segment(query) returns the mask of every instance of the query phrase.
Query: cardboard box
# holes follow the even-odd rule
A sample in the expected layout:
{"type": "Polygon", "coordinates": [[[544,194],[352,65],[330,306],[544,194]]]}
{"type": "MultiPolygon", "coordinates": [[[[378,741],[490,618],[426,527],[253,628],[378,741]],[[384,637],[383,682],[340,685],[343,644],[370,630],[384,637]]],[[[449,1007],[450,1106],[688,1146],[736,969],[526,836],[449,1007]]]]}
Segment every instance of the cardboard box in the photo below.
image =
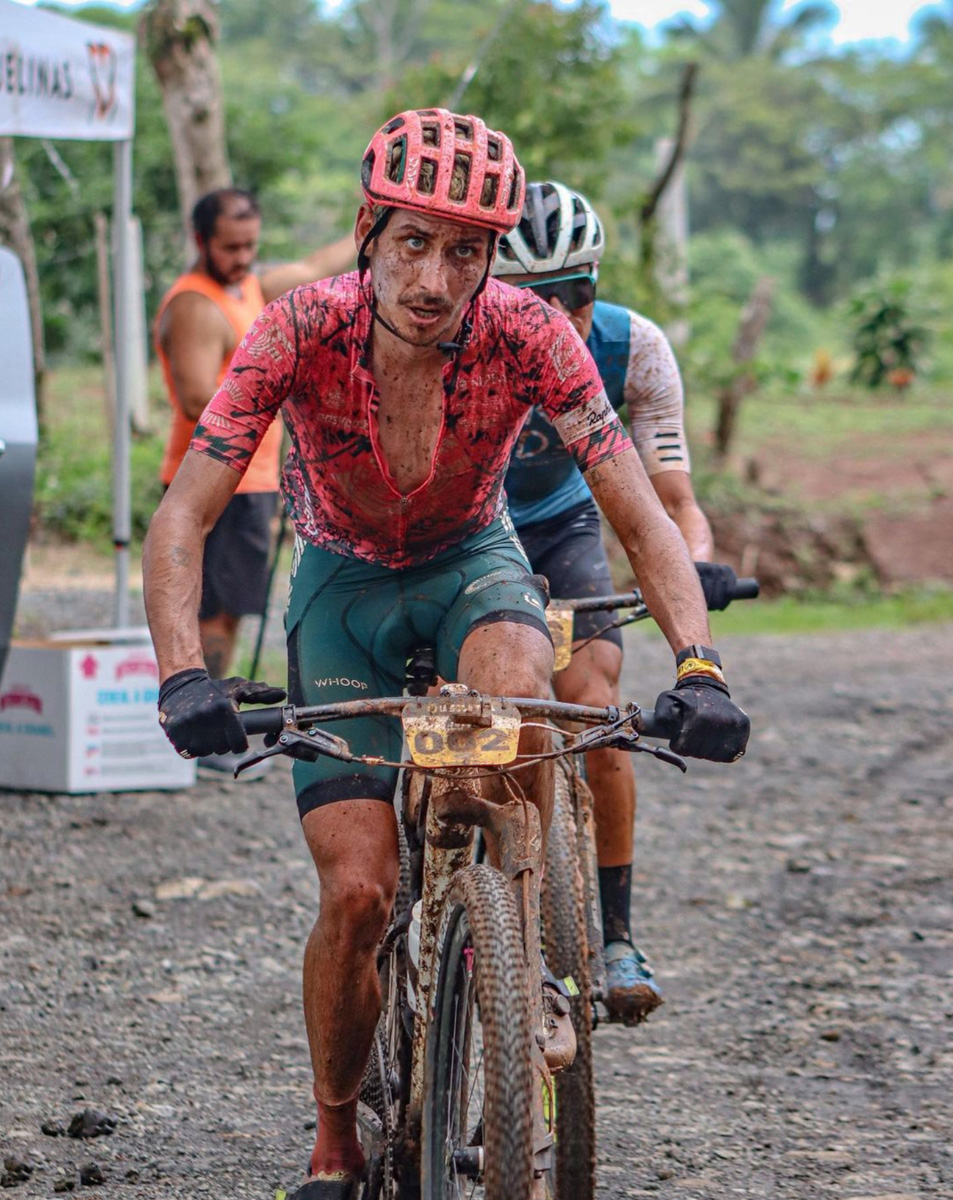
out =
{"type": "Polygon", "coordinates": [[[0,687],[0,787],[28,791],[71,793],[184,788],[196,782],[196,763],[178,757],[157,722],[158,668],[151,642],[138,631],[103,631],[78,635],[56,635],[56,640],[12,643],[0,687]]]}

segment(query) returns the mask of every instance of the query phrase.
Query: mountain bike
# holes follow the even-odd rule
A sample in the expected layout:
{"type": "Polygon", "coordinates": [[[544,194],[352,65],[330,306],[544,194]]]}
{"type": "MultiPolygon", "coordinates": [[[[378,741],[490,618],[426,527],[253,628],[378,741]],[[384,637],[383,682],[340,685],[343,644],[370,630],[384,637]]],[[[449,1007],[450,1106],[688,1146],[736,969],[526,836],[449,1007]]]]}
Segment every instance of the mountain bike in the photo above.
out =
{"type": "MultiPolygon", "coordinates": [[[[537,1200],[554,1195],[554,1149],[557,1114],[554,1070],[545,1057],[540,908],[541,833],[537,809],[520,787],[519,773],[529,764],[610,745],[647,753],[685,769],[684,761],[665,747],[643,743],[643,735],[670,737],[677,731],[655,729],[654,714],[632,705],[602,709],[542,700],[486,696],[456,684],[444,685],[437,696],[422,695],[427,669],[411,662],[408,674],[419,694],[315,706],[253,710],[241,714],[247,733],[266,733],[271,748],[246,762],[277,753],[306,758],[327,755],[345,762],[366,761],[324,726],[340,719],[383,714],[401,718],[407,751],[397,786],[402,875],[392,921],[377,952],[383,1005],[359,1100],[359,1131],[368,1165],[361,1200],[537,1200]],[[518,755],[519,730],[524,721],[571,722],[583,731],[564,735],[563,746],[533,757],[518,755]],[[472,838],[479,827],[496,848],[496,866],[473,862],[472,838]],[[479,782],[492,774],[503,779],[508,800],[498,805],[483,798],[479,782]]],[[[575,981],[549,979],[567,1004],[575,981]]]]}
{"type": "MultiPolygon", "coordinates": [[[[606,968],[595,834],[594,801],[583,770],[570,755],[557,762],[553,817],[549,834],[541,898],[543,937],[548,963],[555,974],[572,977],[577,987],[570,1002],[577,1043],[576,1059],[558,1078],[558,1120],[556,1150],[556,1192],[561,1200],[592,1200],[595,1194],[596,1114],[592,1034],[605,1013],[602,1003],[606,994],[606,968]]],[[[651,617],[639,589],[627,593],[570,600],[551,600],[545,614],[555,646],[555,671],[564,670],[574,653],[602,634],[602,630],[574,645],[574,620],[576,613],[620,613],[604,627],[617,628],[651,617]]],[[[757,598],[760,589],[756,578],[739,578],[731,600],[757,598]]]]}

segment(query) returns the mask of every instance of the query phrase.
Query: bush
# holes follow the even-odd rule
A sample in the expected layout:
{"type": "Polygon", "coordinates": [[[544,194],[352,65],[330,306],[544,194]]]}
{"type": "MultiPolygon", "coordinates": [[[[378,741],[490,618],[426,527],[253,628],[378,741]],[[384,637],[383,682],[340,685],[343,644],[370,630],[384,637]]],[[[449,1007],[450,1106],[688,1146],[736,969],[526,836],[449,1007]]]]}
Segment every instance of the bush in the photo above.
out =
{"type": "Polygon", "coordinates": [[[903,391],[922,370],[924,353],[929,337],[927,329],[914,319],[911,309],[911,284],[908,280],[897,279],[868,289],[849,302],[849,318],[854,323],[852,342],[855,360],[850,379],[871,389],[876,389],[887,383],[903,391]]]}

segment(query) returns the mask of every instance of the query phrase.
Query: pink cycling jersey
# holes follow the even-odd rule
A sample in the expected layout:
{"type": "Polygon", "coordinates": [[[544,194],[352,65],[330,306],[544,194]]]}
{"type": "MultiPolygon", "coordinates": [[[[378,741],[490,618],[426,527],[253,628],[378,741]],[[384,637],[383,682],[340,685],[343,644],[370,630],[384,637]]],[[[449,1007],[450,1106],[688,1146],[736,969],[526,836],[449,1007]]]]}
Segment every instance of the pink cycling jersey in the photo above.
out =
{"type": "Polygon", "coordinates": [[[534,403],[547,414],[584,472],[632,446],[608,400],[590,355],[567,319],[531,294],[491,280],[473,307],[472,332],[464,349],[444,367],[444,415],[428,479],[408,494],[398,492],[380,451],[377,421],[380,395],[368,363],[372,319],[365,292],[355,273],[298,288],[270,304],[256,320],[237,349],[227,375],[198,422],[191,448],[242,472],[273,419],[281,411],[292,443],[283,471],[283,488],[298,534],[319,547],[397,569],[426,561],[488,525],[504,508],[503,480],[515,438],[534,403]]]}

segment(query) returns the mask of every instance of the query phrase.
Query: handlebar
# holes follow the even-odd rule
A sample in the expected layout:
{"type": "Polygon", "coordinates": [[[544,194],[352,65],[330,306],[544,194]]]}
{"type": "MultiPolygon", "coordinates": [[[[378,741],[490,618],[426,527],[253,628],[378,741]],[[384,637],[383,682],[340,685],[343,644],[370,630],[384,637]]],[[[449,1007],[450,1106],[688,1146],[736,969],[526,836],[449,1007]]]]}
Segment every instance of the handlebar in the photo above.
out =
{"type": "MultiPolygon", "coordinates": [[[[399,717],[405,707],[426,702],[427,698],[403,696],[351,701],[319,706],[278,706],[243,711],[238,714],[247,734],[277,734],[283,729],[353,718],[357,716],[389,715],[399,717]]],[[[635,705],[612,709],[579,705],[551,700],[503,697],[492,697],[520,710],[524,718],[543,718],[594,725],[610,722],[635,711],[635,705]]],[[[654,720],[654,710],[641,710],[635,726],[642,732],[648,733],[647,725],[654,720]]],[[[433,697],[445,701],[448,697],[433,697]]]]}
{"type": "MultiPolygon", "coordinates": [[[[644,606],[645,601],[639,588],[627,593],[598,597],[592,597],[553,601],[560,609],[568,609],[576,613],[605,612],[618,610],[622,608],[644,606]]],[[[760,591],[759,579],[753,577],[738,578],[731,597],[732,601],[758,598],[760,591]]]]}

